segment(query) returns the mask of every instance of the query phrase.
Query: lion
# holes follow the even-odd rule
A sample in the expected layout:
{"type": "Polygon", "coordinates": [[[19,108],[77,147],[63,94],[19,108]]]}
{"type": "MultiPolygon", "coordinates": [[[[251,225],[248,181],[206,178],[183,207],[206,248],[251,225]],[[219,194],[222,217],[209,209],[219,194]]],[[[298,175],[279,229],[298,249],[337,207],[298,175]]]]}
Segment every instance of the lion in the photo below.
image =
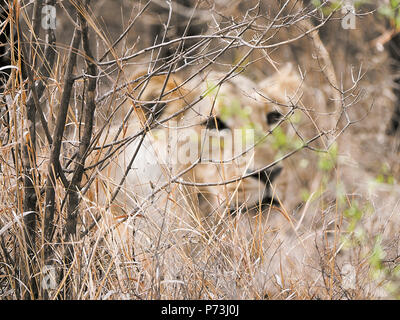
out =
{"type": "MultiPolygon", "coordinates": [[[[127,252],[133,251],[134,259],[144,266],[146,270],[154,270],[152,266],[155,255],[166,256],[165,251],[180,250],[187,252],[192,245],[185,245],[190,239],[186,232],[174,232],[175,229],[190,230],[200,219],[200,212],[196,207],[197,199],[191,188],[173,184],[169,185],[169,181],[176,175],[185,179],[187,174],[178,175],[190,165],[189,161],[178,161],[181,146],[188,143],[192,145],[189,149],[198,149],[198,142],[187,139],[201,130],[201,123],[189,126],[196,114],[193,109],[186,106],[195,99],[194,93],[180,86],[181,80],[175,76],[153,76],[128,93],[129,99],[108,127],[104,130],[105,136],[99,143],[98,150],[91,155],[87,167],[92,168],[87,176],[96,176],[88,198],[94,203],[102,203],[102,232],[112,230],[109,241],[114,241],[123,246],[127,252]],[[132,118],[123,123],[123,119],[129,110],[133,110],[132,118]],[[116,133],[121,129],[121,135],[115,139],[116,133]],[[118,195],[113,200],[113,194],[119,189],[118,195]],[[186,108],[185,112],[180,111],[186,108]]],[[[133,78],[141,78],[141,74],[136,74],[133,78]]]]}
{"type": "Polygon", "coordinates": [[[216,72],[208,73],[205,79],[199,76],[186,85],[178,76],[156,76],[146,79],[145,74],[134,75],[134,79],[142,79],[134,89],[128,90],[129,101],[122,106],[123,114],[132,109],[133,113],[132,119],[124,123],[120,117],[107,129],[107,137],[101,141],[99,150],[91,156],[91,163],[105,163],[100,168],[93,166],[97,176],[92,193],[100,202],[107,203],[112,215],[104,213],[104,222],[109,228],[123,220],[115,233],[128,248],[132,244],[135,260],[151,274],[159,273],[160,259],[167,260],[168,270],[164,270],[164,277],[175,277],[179,272],[179,259],[200,259],[205,245],[221,232],[225,220],[245,214],[257,215],[278,204],[274,198],[274,181],[283,169],[279,164],[274,164],[276,152],[269,144],[269,138],[273,129],[284,121],[287,110],[284,105],[290,103],[301,81],[289,64],[278,73],[258,84],[246,77],[238,74],[228,75],[216,72]],[[107,151],[111,145],[117,150],[114,154],[107,151]],[[121,138],[113,139],[117,131],[122,133],[121,138]],[[114,201],[113,196],[118,188],[118,195],[114,201]]]}
{"type": "MultiPolygon", "coordinates": [[[[237,75],[229,79],[218,88],[213,88],[212,92],[207,96],[208,101],[207,106],[213,106],[211,111],[212,119],[205,125],[209,130],[208,135],[212,137],[220,137],[225,145],[233,146],[233,150],[230,154],[231,162],[224,151],[224,159],[218,159],[195,168],[196,181],[205,184],[215,183],[201,188],[202,204],[207,205],[214,210],[228,206],[232,212],[245,205],[246,212],[257,207],[267,206],[276,201],[271,193],[271,183],[280,173],[282,168],[279,164],[267,167],[276,160],[276,150],[271,145],[271,134],[274,127],[282,125],[289,110],[290,100],[294,100],[301,80],[293,70],[292,64],[287,64],[280,72],[269,77],[257,84],[245,76],[237,75]],[[248,177],[225,185],[224,182],[243,176],[248,177]],[[231,141],[235,139],[237,131],[240,141],[231,141]],[[246,141],[246,146],[242,145],[242,141],[246,141]]],[[[223,79],[223,74],[217,73],[209,73],[204,83],[209,87],[219,79],[223,79]]],[[[219,157],[218,146],[213,148],[218,150],[214,154],[219,157]]]]}

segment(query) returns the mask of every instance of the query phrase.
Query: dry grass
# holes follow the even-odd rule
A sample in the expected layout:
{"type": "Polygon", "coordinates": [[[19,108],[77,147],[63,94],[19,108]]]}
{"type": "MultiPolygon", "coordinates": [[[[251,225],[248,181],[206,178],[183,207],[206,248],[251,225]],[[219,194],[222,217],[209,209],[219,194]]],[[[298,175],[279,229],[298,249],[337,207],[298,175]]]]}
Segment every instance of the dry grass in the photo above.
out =
{"type": "MultiPolygon", "coordinates": [[[[346,112],[340,117],[333,112],[332,89],[321,70],[321,60],[315,59],[312,41],[308,37],[271,51],[267,58],[259,59],[266,51],[256,49],[238,65],[245,75],[259,83],[272,71],[271,61],[291,60],[305,74],[303,104],[291,122],[282,126],[285,131],[273,135],[271,146],[279,157],[295,148],[300,135],[306,141],[332,124],[332,116],[340,120],[334,123],[337,130],[282,161],[284,170],[273,186],[279,205],[252,214],[246,213],[246,204],[233,215],[223,211],[218,224],[206,230],[203,225],[190,223],[176,215],[183,213],[194,216],[199,208],[187,206],[189,190],[173,182],[147,202],[139,194],[132,196],[133,185],[122,184],[120,194],[131,197],[125,204],[121,216],[115,217],[96,188],[85,189],[84,182],[91,176],[85,176],[79,194],[80,200],[77,234],[67,241],[64,236],[68,202],[66,190],[59,178],[55,187],[55,232],[49,244],[44,232],[46,183],[51,149],[42,132],[38,133],[36,162],[32,172],[37,203],[36,241],[34,251],[30,253],[23,216],[24,189],[21,144],[26,134],[25,98],[19,94],[17,76],[6,92],[16,103],[7,102],[9,123],[1,126],[0,167],[0,299],[267,299],[376,299],[400,297],[399,259],[400,255],[400,198],[398,154],[398,138],[384,135],[395,101],[392,89],[390,62],[386,52],[378,52],[369,45],[382,28],[382,22],[373,14],[358,20],[359,29],[337,32],[340,21],[333,20],[319,32],[326,45],[343,89],[340,103],[346,112]],[[141,224],[151,224],[160,228],[151,246],[138,255],[132,242],[141,224]],[[132,208],[126,203],[133,203],[142,207],[132,208]],[[51,248],[51,255],[46,255],[46,248],[51,248]],[[145,216],[157,217],[153,222],[145,216]],[[358,70],[363,76],[357,79],[358,70]]],[[[109,117],[127,95],[125,89],[112,91],[127,82],[132,66],[122,66],[123,73],[117,75],[101,65],[107,75],[97,83],[97,106],[93,138],[103,133],[96,145],[101,146],[108,129],[109,117]]],[[[62,146],[61,164],[66,168],[82,137],[82,101],[87,89],[87,78],[79,78],[74,84],[62,146]]],[[[63,91],[66,51],[59,52],[41,102],[46,109],[49,126],[52,131],[63,91]]],[[[210,65],[209,69],[226,69],[238,62],[249,48],[244,47],[227,50],[222,59],[210,65]]],[[[100,51],[109,46],[103,39],[105,32],[96,28],[97,22],[88,19],[100,51]]],[[[274,42],[294,36],[298,30],[295,26],[274,35],[274,42]]],[[[145,59],[133,59],[134,68],[150,67],[145,59]]],[[[184,79],[195,73],[198,67],[181,71],[184,79]]],[[[78,66],[84,68],[84,54],[79,51],[78,66]]],[[[259,33],[253,31],[243,34],[246,41],[259,33]]],[[[103,174],[101,182],[118,183],[103,174]]],[[[130,53],[123,44],[116,51],[130,53]]],[[[64,171],[67,179],[71,179],[72,169],[64,171]]],[[[126,87],[132,92],[134,83],[126,87]]],[[[237,3],[237,10],[245,10],[237,3]]],[[[92,186],[100,186],[95,179],[92,186]]]]}

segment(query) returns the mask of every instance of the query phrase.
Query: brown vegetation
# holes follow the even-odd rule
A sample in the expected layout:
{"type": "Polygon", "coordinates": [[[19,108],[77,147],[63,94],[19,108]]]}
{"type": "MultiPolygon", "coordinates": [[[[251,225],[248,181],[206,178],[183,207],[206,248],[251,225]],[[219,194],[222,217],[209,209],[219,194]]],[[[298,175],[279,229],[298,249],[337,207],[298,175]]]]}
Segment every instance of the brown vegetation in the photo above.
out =
{"type": "Polygon", "coordinates": [[[398,298],[400,294],[399,266],[400,244],[398,137],[392,124],[397,105],[393,51],[386,51],[390,41],[380,44],[384,34],[396,35],[377,8],[382,4],[364,4],[356,8],[356,29],[342,28],[347,14],[329,1],[244,1],[109,1],[38,1],[6,1],[1,13],[2,67],[0,149],[0,299],[365,299],[398,298]],[[235,130],[253,132],[253,142],[248,149],[237,149],[235,130]],[[56,29],[51,28],[51,11],[41,11],[45,5],[56,7],[56,29]]]}

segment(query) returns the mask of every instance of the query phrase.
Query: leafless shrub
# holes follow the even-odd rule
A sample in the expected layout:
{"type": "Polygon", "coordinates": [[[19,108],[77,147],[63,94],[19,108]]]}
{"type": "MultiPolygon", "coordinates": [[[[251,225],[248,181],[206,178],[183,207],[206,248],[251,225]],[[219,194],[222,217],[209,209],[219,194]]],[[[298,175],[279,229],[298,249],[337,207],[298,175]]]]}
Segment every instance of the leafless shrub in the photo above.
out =
{"type": "MultiPolygon", "coordinates": [[[[385,210],[386,224],[368,212],[382,212],[381,204],[375,204],[374,192],[393,202],[398,187],[367,189],[365,179],[360,186],[351,181],[375,170],[353,169],[348,164],[366,139],[353,128],[373,117],[375,103],[381,110],[390,97],[390,89],[372,99],[371,81],[384,81],[374,73],[384,59],[377,52],[373,66],[349,65],[356,62],[337,58],[343,51],[339,36],[328,37],[346,15],[339,6],[324,14],[329,0],[316,6],[306,1],[170,1],[118,2],[62,1],[8,2],[2,14],[10,55],[7,82],[2,90],[1,129],[0,284],[0,297],[7,299],[265,299],[343,299],[376,298],[385,293],[377,283],[388,282],[395,293],[398,240],[384,247],[391,257],[385,262],[379,255],[382,243],[373,240],[380,227],[385,239],[392,238],[391,228],[400,222],[385,210]],[[225,157],[221,152],[232,139],[234,130],[252,129],[253,139],[250,145],[225,157]],[[199,153],[185,161],[187,146],[199,153]],[[57,8],[56,25],[53,20],[53,8],[57,8]],[[110,11],[113,27],[103,7],[110,11]],[[367,276],[371,272],[377,274],[374,280],[367,276]],[[187,132],[199,134],[195,140],[187,132]]],[[[376,22],[372,10],[358,16],[376,22]]],[[[364,34],[354,40],[363,51],[364,34]]]]}

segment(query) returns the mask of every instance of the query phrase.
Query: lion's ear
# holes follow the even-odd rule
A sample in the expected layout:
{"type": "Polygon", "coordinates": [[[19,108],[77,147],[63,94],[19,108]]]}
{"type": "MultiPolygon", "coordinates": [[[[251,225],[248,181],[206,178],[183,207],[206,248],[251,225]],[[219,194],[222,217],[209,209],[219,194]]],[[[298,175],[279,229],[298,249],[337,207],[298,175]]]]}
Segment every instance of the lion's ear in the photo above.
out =
{"type": "MultiPolygon", "coordinates": [[[[141,91],[140,97],[135,105],[137,115],[141,120],[142,122],[148,120],[152,114],[154,120],[158,120],[162,117],[168,116],[170,113],[176,111],[167,109],[173,109],[174,105],[174,101],[179,100],[179,94],[178,90],[175,90],[180,82],[176,77],[171,77],[168,79],[163,75],[161,76],[153,76],[146,80],[141,80],[142,84],[135,89],[137,96],[141,91]]],[[[135,77],[139,78],[140,74],[135,77]]]]}
{"type": "Polygon", "coordinates": [[[271,76],[262,81],[258,85],[262,94],[267,98],[273,101],[283,104],[288,104],[292,98],[295,102],[301,90],[302,81],[298,73],[295,69],[291,63],[287,63],[287,64],[271,76]]]}

